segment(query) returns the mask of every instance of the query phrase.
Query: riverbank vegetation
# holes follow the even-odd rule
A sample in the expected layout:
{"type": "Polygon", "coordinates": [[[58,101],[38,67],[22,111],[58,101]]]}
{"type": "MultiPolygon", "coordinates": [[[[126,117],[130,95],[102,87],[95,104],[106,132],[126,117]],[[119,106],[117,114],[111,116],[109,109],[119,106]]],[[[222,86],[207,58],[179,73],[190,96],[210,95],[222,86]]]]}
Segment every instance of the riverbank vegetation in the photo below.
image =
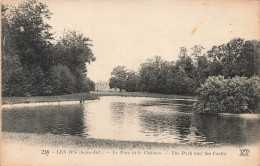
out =
{"type": "Polygon", "coordinates": [[[260,111],[259,107],[260,89],[260,82],[259,77],[254,76],[248,79],[247,77],[235,77],[226,79],[222,76],[217,77],[213,76],[208,78],[204,84],[198,89],[198,102],[194,104],[196,110],[201,113],[225,113],[225,112],[238,114],[243,113],[259,113],[260,111]]]}
{"type": "Polygon", "coordinates": [[[48,102],[52,102],[69,101],[79,101],[90,100],[94,100],[99,98],[98,95],[87,93],[77,93],[75,94],[71,94],[55,96],[39,96],[21,97],[2,97],[2,103],[3,105],[8,104],[12,104],[29,103],[33,103],[48,102]]]}
{"type": "Polygon", "coordinates": [[[113,69],[109,83],[110,88],[119,89],[120,91],[135,92],[147,92],[184,95],[198,95],[198,101],[195,105],[195,109],[202,113],[217,113],[221,112],[236,113],[252,113],[259,112],[258,108],[260,83],[259,79],[260,41],[253,40],[249,41],[239,38],[235,38],[225,44],[214,46],[209,50],[205,52],[203,46],[197,45],[193,47],[189,51],[186,47],[181,47],[178,59],[175,61],[165,61],[159,56],[157,56],[153,59],[148,59],[146,63],[141,64],[140,68],[137,72],[129,70],[124,66],[118,66],[113,69]]]}
{"type": "Polygon", "coordinates": [[[51,31],[52,27],[47,22],[51,17],[52,14],[49,10],[47,5],[37,1],[38,0],[27,0],[16,5],[2,4],[2,39],[2,95],[5,96],[40,96],[59,95],[77,93],[84,93],[95,88],[94,82],[89,79],[86,75],[87,71],[86,64],[95,61],[95,57],[92,52],[91,47],[91,40],[82,33],[75,31],[66,30],[60,39],[54,39],[53,34],[51,31]]]}

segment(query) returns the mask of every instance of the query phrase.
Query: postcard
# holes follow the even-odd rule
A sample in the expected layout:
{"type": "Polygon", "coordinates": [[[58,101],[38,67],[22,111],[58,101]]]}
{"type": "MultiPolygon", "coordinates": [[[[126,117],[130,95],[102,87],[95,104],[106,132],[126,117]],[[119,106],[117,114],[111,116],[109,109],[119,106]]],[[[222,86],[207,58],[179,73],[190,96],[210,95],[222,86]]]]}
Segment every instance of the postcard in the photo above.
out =
{"type": "Polygon", "coordinates": [[[43,166],[47,165],[78,166],[158,166],[185,165],[198,166],[259,166],[260,120],[260,78],[259,1],[254,0],[120,0],[2,0],[1,5],[1,94],[2,98],[1,113],[1,166],[43,166]]]}

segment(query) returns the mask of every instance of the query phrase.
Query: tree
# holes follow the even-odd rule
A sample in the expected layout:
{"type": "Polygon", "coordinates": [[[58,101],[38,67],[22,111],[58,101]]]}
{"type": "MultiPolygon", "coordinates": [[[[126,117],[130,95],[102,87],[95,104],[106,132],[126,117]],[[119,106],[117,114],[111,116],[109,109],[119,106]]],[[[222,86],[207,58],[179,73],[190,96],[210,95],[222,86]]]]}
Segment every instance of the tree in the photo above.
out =
{"type": "Polygon", "coordinates": [[[69,30],[64,32],[63,36],[57,43],[56,47],[57,51],[57,55],[58,54],[55,60],[57,64],[58,63],[68,66],[72,73],[78,72],[79,71],[83,73],[87,73],[86,63],[90,63],[96,60],[96,59],[90,47],[92,46],[91,41],[90,39],[84,36],[84,34],[76,31],[71,31],[69,30]]]}
{"type": "Polygon", "coordinates": [[[226,44],[223,44],[219,46],[213,46],[211,50],[208,51],[208,56],[210,59],[210,75],[215,76],[219,75],[223,75],[225,78],[239,76],[252,77],[252,76],[257,74],[258,71],[257,66],[259,66],[255,63],[259,63],[258,59],[259,53],[257,53],[257,50],[259,50],[259,46],[256,41],[244,41],[243,39],[239,38],[235,38],[230,41],[226,44]]]}
{"type": "Polygon", "coordinates": [[[241,55],[238,57],[237,58],[237,64],[239,67],[240,72],[240,76],[252,77],[253,75],[257,75],[257,67],[259,63],[259,60],[256,64],[259,54],[257,54],[257,49],[259,49],[260,47],[259,43],[257,46],[257,42],[251,41],[245,41],[245,42],[241,51],[241,55]]]}
{"type": "Polygon", "coordinates": [[[90,39],[84,36],[84,34],[74,31],[65,31],[63,37],[60,39],[55,47],[57,51],[57,54],[54,58],[55,63],[61,64],[67,66],[75,77],[76,81],[76,92],[83,92],[87,91],[86,76],[87,72],[86,63],[90,63],[96,60],[96,59],[90,47],[92,46],[91,41],[90,39]]]}
{"type": "Polygon", "coordinates": [[[27,90],[30,85],[26,79],[26,75],[25,77],[26,72],[22,66],[17,55],[15,54],[13,55],[7,55],[2,58],[2,95],[5,96],[26,96],[27,94],[27,90]]]}
{"type": "Polygon", "coordinates": [[[138,90],[139,77],[135,71],[129,71],[128,73],[127,71],[127,76],[126,80],[125,89],[127,92],[134,92],[138,90]]]}
{"type": "Polygon", "coordinates": [[[220,52],[219,49],[220,51],[220,46],[213,46],[211,50],[207,51],[207,56],[209,59],[209,66],[210,64],[209,71],[210,75],[213,76],[223,75],[223,71],[222,58],[223,58],[221,54],[218,52],[220,52]]]}
{"type": "MultiPolygon", "coordinates": [[[[16,6],[13,5],[9,6],[7,12],[4,13],[8,21],[10,27],[10,31],[12,35],[11,40],[15,43],[20,60],[22,65],[29,69],[30,69],[31,65],[38,65],[45,70],[46,68],[46,60],[48,57],[48,49],[50,42],[53,38],[50,32],[51,26],[45,22],[46,19],[50,19],[51,14],[46,4],[41,3],[36,0],[27,0],[27,1],[20,3],[16,6]]],[[[5,40],[10,40],[9,38],[5,40]]]]}
{"type": "Polygon", "coordinates": [[[79,92],[88,92],[91,87],[93,89],[94,83],[86,77],[87,67],[86,69],[86,64],[96,60],[91,49],[91,40],[83,35],[84,34],[74,31],[66,31],[61,39],[55,44],[51,43],[53,40],[52,33],[50,33],[51,26],[45,21],[50,19],[51,13],[49,10],[47,5],[37,1],[38,0],[28,0],[15,5],[2,5],[2,63],[3,69],[2,76],[3,80],[2,84],[4,88],[3,89],[5,95],[42,95],[61,94],[79,92]],[[64,79],[60,78],[58,74],[64,75],[64,79]],[[59,80],[54,80],[56,75],[59,80]],[[72,86],[71,90],[67,89],[72,86]],[[61,80],[65,81],[63,84],[61,80]]]}
{"type": "Polygon", "coordinates": [[[121,91],[126,89],[125,87],[127,75],[126,67],[124,66],[119,66],[115,67],[111,73],[112,77],[109,81],[109,84],[110,88],[117,88],[121,91]]]}
{"type": "Polygon", "coordinates": [[[194,56],[194,67],[193,74],[192,78],[195,84],[196,88],[198,88],[200,85],[201,84],[205,82],[208,77],[210,73],[209,72],[209,62],[208,58],[205,53],[204,55],[202,52],[204,48],[200,45],[196,45],[190,49],[193,51],[191,55],[194,56]]]}
{"type": "Polygon", "coordinates": [[[121,90],[119,91],[122,91],[123,87],[121,83],[119,78],[115,77],[111,77],[109,80],[109,85],[110,89],[115,89],[116,91],[117,88],[121,90]]]}
{"type": "Polygon", "coordinates": [[[213,46],[211,50],[207,51],[207,54],[203,53],[203,46],[197,45],[191,48],[192,52],[188,55],[188,51],[185,47],[181,47],[179,57],[176,62],[172,62],[164,61],[160,56],[156,56],[152,59],[148,59],[145,63],[142,64],[138,72],[128,72],[124,66],[117,66],[112,72],[112,77],[109,84],[111,88],[119,88],[120,90],[133,91],[140,91],[161,93],[165,93],[185,95],[192,95],[196,94],[196,89],[200,88],[202,84],[204,84],[208,77],[213,76],[224,76],[224,78],[242,76],[250,78],[256,75],[259,75],[260,49],[260,41],[245,41],[239,38],[235,38],[228,42],[228,43],[217,46],[213,46]]]}
{"type": "Polygon", "coordinates": [[[139,72],[140,74],[140,86],[139,84],[140,90],[150,92],[158,92],[158,88],[160,81],[160,80],[162,76],[160,75],[159,75],[161,68],[161,66],[163,62],[162,58],[159,56],[155,56],[154,59],[148,59],[146,63],[141,64],[141,68],[139,72]]]}
{"type": "Polygon", "coordinates": [[[76,86],[75,78],[70,71],[68,67],[59,64],[59,65],[52,67],[50,71],[50,82],[52,89],[52,93],[53,95],[70,94],[75,92],[75,84],[76,86]]]}
{"type": "Polygon", "coordinates": [[[29,0],[15,5],[2,5],[2,63],[3,69],[2,76],[3,80],[2,84],[4,88],[3,91],[6,96],[7,90],[10,96],[38,95],[42,95],[45,81],[44,78],[44,70],[50,67],[47,60],[48,56],[48,50],[50,45],[49,41],[52,40],[51,34],[49,31],[51,27],[43,21],[50,18],[50,13],[46,5],[36,0],[29,0]]]}
{"type": "Polygon", "coordinates": [[[238,64],[238,59],[241,55],[244,43],[244,40],[240,38],[237,38],[232,40],[222,47],[221,46],[223,57],[222,61],[223,69],[223,74],[225,78],[238,76],[241,74],[240,67],[238,64]]]}
{"type": "Polygon", "coordinates": [[[116,77],[124,79],[125,77],[126,79],[127,74],[126,67],[124,66],[118,66],[116,67],[115,67],[111,73],[111,75],[116,77]]]}
{"type": "Polygon", "coordinates": [[[86,88],[87,92],[91,91],[95,91],[95,83],[91,80],[89,79],[91,78],[86,77],[87,90],[86,88]]]}
{"type": "Polygon", "coordinates": [[[46,95],[45,89],[46,85],[46,82],[45,75],[41,67],[40,66],[36,66],[30,70],[27,74],[26,76],[28,80],[29,78],[31,85],[30,83],[30,88],[29,86],[28,90],[30,93],[30,95],[37,96],[46,95]]]}
{"type": "Polygon", "coordinates": [[[11,29],[12,24],[8,21],[9,17],[8,13],[9,9],[9,7],[5,5],[2,5],[2,33],[1,37],[2,53],[1,52],[2,58],[2,92],[3,96],[14,96],[12,95],[21,96],[25,96],[27,91],[27,86],[28,88],[29,84],[27,81],[25,76],[26,72],[21,63],[20,64],[20,59],[18,53],[11,29]]]}
{"type": "Polygon", "coordinates": [[[193,72],[194,68],[194,66],[193,61],[191,57],[187,55],[187,49],[185,47],[181,47],[180,51],[179,58],[176,63],[176,65],[178,68],[182,68],[189,77],[192,77],[193,72]]]}

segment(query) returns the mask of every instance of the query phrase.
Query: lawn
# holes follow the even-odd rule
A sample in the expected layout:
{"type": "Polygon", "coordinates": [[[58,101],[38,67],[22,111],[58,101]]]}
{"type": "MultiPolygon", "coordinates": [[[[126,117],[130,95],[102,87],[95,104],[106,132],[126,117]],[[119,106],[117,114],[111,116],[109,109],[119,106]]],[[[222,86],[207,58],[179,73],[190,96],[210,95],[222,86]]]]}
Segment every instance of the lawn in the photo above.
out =
{"type": "Polygon", "coordinates": [[[3,105],[8,104],[28,103],[32,103],[47,102],[51,102],[68,101],[79,101],[90,100],[94,100],[99,98],[98,95],[87,93],[77,93],[75,94],[62,95],[56,96],[39,96],[21,97],[3,97],[2,99],[2,103],[3,105]]]}

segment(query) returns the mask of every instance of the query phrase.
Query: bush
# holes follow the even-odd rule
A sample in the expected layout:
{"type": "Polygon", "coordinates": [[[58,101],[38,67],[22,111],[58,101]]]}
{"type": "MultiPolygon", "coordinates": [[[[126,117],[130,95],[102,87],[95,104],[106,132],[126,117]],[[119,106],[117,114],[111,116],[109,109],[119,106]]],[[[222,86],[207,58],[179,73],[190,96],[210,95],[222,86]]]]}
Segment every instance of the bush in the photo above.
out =
{"type": "Polygon", "coordinates": [[[194,105],[196,111],[202,113],[216,114],[219,113],[236,113],[234,114],[243,113],[259,113],[260,81],[259,77],[255,76],[249,79],[246,77],[237,77],[225,79],[223,76],[213,76],[208,78],[204,84],[197,90],[198,96],[198,101],[194,105]]]}

